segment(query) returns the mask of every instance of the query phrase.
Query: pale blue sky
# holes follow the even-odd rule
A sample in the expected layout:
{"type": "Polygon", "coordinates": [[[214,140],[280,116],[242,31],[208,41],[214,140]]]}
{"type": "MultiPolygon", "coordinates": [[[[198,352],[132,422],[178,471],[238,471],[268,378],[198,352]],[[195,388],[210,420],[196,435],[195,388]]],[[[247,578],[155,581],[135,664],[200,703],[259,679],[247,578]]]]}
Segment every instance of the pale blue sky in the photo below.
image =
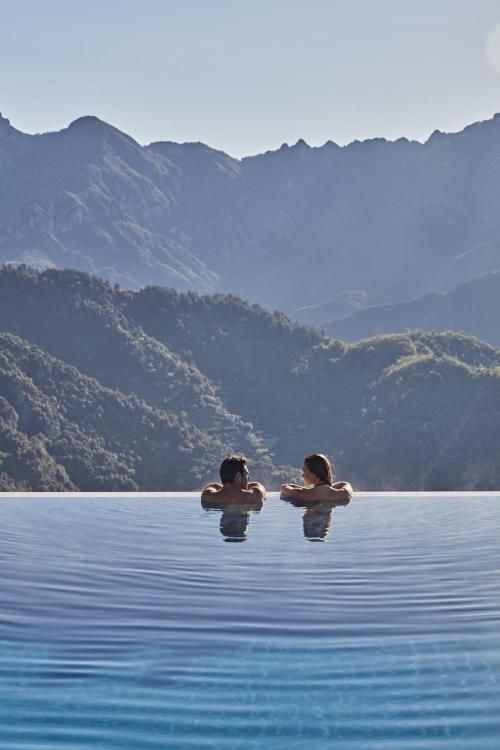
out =
{"type": "Polygon", "coordinates": [[[236,156],[259,152],[304,138],[310,145],[319,145],[330,139],[340,143],[377,136],[425,139],[435,129],[457,131],[470,122],[487,118],[500,109],[500,26],[500,2],[492,0],[173,0],[0,0],[0,110],[16,127],[27,132],[59,130],[81,115],[93,114],[122,129],[144,144],[155,140],[202,141],[236,156]]]}

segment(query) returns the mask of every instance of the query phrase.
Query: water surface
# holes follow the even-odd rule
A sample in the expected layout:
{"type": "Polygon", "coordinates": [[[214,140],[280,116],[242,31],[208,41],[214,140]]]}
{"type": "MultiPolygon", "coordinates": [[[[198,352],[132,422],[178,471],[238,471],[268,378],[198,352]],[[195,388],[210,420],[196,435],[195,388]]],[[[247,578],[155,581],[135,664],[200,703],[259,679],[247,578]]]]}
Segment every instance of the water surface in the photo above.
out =
{"type": "Polygon", "coordinates": [[[28,750],[194,748],[405,750],[498,750],[500,733],[500,605],[499,496],[414,497],[374,496],[356,498],[346,507],[316,509],[316,514],[270,496],[262,511],[237,508],[204,510],[195,496],[156,498],[6,498],[1,500],[0,557],[0,747],[28,750]]]}

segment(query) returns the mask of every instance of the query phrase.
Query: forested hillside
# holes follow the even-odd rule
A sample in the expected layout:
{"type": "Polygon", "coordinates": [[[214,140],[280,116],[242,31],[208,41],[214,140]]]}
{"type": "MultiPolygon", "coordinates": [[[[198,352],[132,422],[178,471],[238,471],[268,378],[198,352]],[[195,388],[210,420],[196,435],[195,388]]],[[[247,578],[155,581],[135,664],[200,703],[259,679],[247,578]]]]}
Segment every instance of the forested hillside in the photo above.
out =
{"type": "Polygon", "coordinates": [[[2,489],[80,490],[160,490],[167,488],[179,489],[199,483],[226,448],[215,438],[195,429],[181,417],[150,406],[135,397],[105,388],[94,379],[84,376],[75,368],[56,359],[24,340],[8,334],[0,334],[0,480],[2,489]]]}
{"type": "Polygon", "coordinates": [[[202,296],[153,286],[139,291],[123,290],[80,272],[4,267],[0,273],[0,321],[2,362],[0,471],[2,486],[99,488],[192,489],[215,476],[220,459],[230,450],[246,453],[252,461],[253,473],[273,485],[290,472],[282,466],[300,467],[304,454],[318,449],[331,455],[339,473],[361,489],[483,489],[500,487],[500,350],[461,334],[415,332],[374,338],[348,345],[232,296],[202,296]],[[39,468],[25,474],[26,465],[39,468]]]}

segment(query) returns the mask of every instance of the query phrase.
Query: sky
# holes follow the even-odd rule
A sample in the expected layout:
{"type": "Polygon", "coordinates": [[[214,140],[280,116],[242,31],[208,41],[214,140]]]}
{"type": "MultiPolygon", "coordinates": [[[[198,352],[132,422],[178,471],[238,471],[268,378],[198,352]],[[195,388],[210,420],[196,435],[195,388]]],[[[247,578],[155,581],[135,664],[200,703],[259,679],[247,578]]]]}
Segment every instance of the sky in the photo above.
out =
{"type": "Polygon", "coordinates": [[[237,157],[273,149],[302,138],[314,147],[330,140],[342,144],[373,137],[426,139],[433,130],[458,131],[471,122],[487,119],[500,109],[500,2],[491,0],[84,0],[0,0],[0,111],[17,129],[31,133],[60,130],[82,115],[94,115],[123,130],[143,144],[158,140],[201,141],[237,157]]]}

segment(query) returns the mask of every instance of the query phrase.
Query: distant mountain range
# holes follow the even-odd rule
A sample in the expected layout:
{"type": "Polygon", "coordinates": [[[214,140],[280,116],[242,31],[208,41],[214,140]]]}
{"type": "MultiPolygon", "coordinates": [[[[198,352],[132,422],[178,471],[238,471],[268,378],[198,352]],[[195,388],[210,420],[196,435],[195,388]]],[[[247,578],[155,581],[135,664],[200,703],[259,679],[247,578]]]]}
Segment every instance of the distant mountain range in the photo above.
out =
{"type": "Polygon", "coordinates": [[[39,269],[73,267],[134,289],[152,283],[201,292],[230,292],[317,324],[338,319],[369,305],[394,304],[433,292],[443,292],[500,269],[500,169],[500,115],[488,121],[474,124],[455,134],[435,133],[423,144],[402,139],[392,142],[377,138],[340,147],[331,142],[313,149],[303,141],[260,155],[239,160],[201,144],[155,143],[144,147],[117,129],[93,117],[81,117],[59,133],[24,135],[0,117],[0,262],[32,264],[39,269]]]}
{"type": "Polygon", "coordinates": [[[491,489],[500,487],[500,351],[476,339],[455,333],[413,333],[376,337],[357,344],[346,344],[232,296],[179,293],[172,289],[149,287],[139,291],[123,290],[81,272],[6,266],[0,270],[0,489],[57,490],[193,489],[216,477],[220,459],[230,451],[246,452],[252,462],[252,474],[274,487],[301,466],[304,454],[318,449],[333,456],[339,477],[351,480],[357,489],[491,489]]]}
{"type": "Polygon", "coordinates": [[[477,337],[495,346],[500,346],[500,272],[495,272],[459,286],[449,292],[434,292],[404,303],[375,306],[360,310],[342,319],[333,322],[321,324],[322,329],[329,335],[349,341],[355,341],[372,336],[396,332],[402,332],[408,329],[433,330],[449,330],[460,331],[477,337]]]}

